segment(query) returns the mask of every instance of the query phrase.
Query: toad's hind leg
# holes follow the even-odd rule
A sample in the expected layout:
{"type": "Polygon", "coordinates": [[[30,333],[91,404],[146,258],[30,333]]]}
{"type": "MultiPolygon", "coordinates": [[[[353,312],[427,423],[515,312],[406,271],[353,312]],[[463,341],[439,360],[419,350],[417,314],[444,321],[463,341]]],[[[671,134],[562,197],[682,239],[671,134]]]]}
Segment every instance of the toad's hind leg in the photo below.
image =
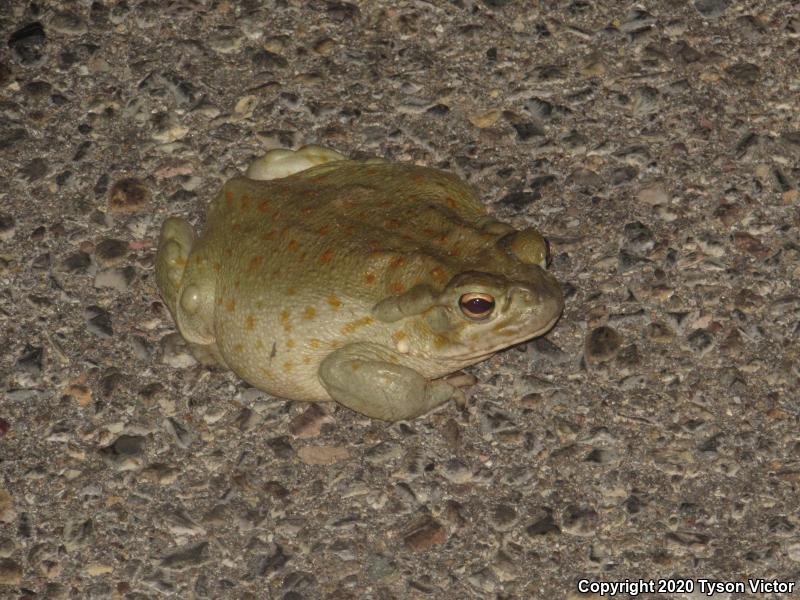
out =
{"type": "Polygon", "coordinates": [[[250,164],[246,172],[246,177],[257,180],[271,180],[290,176],[315,166],[335,161],[346,160],[345,156],[331,149],[316,145],[306,145],[295,151],[287,149],[275,149],[270,151],[250,164]]]}
{"type": "Polygon", "coordinates": [[[348,345],[333,352],[320,365],[319,380],[333,399],[353,410],[369,417],[390,421],[409,420],[421,415],[450,400],[464,404],[463,392],[444,380],[430,380],[411,368],[391,362],[389,351],[373,344],[361,342],[348,345]]]}
{"type": "Polygon", "coordinates": [[[156,258],[156,282],[162,297],[173,316],[176,317],[177,297],[191,250],[195,240],[195,232],[189,223],[182,218],[172,217],[166,220],[162,226],[156,258]]]}

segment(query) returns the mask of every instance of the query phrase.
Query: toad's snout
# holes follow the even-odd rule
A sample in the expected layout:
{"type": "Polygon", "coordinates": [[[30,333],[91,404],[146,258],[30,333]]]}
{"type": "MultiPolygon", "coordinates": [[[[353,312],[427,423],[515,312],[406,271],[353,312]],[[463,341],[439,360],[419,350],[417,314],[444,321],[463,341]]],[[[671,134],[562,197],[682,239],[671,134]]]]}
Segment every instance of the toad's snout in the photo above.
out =
{"type": "Polygon", "coordinates": [[[507,300],[509,306],[514,308],[520,314],[525,314],[526,327],[536,331],[538,335],[548,330],[557,320],[564,308],[564,296],[560,285],[553,275],[536,266],[533,270],[533,275],[530,282],[519,283],[509,288],[507,300]]]}

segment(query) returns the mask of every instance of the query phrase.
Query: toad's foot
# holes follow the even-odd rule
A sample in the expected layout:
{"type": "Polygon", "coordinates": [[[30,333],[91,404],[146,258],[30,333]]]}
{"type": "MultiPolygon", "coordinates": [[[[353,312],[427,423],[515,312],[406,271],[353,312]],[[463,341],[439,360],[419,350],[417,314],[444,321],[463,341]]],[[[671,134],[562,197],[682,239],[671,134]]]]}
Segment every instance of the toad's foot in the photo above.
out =
{"type": "Polygon", "coordinates": [[[156,258],[156,279],[158,287],[171,313],[175,316],[176,310],[177,294],[181,284],[189,255],[195,240],[195,232],[188,222],[181,218],[173,217],[167,219],[162,226],[156,258]]]}
{"type": "Polygon", "coordinates": [[[355,343],[335,351],[322,362],[319,372],[320,381],[334,400],[353,410],[369,417],[390,421],[409,420],[426,413],[449,400],[455,400],[463,405],[463,392],[442,380],[428,380],[413,369],[387,361],[388,350],[366,343],[355,343]]]}
{"type": "Polygon", "coordinates": [[[331,149],[316,145],[306,145],[295,151],[287,149],[275,149],[268,152],[263,156],[255,160],[248,168],[246,172],[246,177],[257,180],[269,180],[287,177],[315,166],[335,161],[346,160],[345,156],[331,149]]]}

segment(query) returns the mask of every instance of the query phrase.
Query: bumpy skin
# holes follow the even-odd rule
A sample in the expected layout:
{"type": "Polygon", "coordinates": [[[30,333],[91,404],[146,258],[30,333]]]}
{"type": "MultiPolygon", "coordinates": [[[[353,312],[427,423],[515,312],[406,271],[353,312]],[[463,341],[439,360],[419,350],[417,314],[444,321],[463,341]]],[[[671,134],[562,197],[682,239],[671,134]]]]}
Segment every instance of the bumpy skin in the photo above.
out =
{"type": "Polygon", "coordinates": [[[485,359],[500,349],[547,332],[563,309],[563,295],[555,278],[545,271],[545,240],[533,228],[519,231],[490,217],[470,187],[453,175],[431,168],[389,162],[339,160],[340,154],[316,147],[298,150],[294,168],[290,151],[273,152],[258,161],[247,173],[260,178],[237,177],[228,181],[209,208],[205,229],[198,239],[185,220],[170,218],[163,225],[157,260],[157,283],[184,339],[205,348],[252,385],[275,395],[298,400],[335,400],[363,414],[387,420],[411,419],[450,399],[458,399],[461,393],[440,377],[485,359]],[[465,313],[460,304],[466,293],[494,299],[494,310],[480,318],[465,313]]]}

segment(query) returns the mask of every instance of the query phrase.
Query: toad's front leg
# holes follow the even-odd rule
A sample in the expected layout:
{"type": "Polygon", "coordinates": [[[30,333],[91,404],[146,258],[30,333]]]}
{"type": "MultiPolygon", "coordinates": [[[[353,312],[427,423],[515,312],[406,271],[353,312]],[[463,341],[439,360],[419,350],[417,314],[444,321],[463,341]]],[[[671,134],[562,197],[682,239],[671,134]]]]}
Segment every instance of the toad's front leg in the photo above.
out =
{"type": "Polygon", "coordinates": [[[322,384],[334,400],[355,411],[370,417],[390,421],[409,420],[426,413],[449,400],[463,403],[463,391],[442,380],[429,380],[415,370],[389,361],[391,351],[374,344],[364,343],[354,343],[332,352],[320,365],[319,377],[322,384]]]}

